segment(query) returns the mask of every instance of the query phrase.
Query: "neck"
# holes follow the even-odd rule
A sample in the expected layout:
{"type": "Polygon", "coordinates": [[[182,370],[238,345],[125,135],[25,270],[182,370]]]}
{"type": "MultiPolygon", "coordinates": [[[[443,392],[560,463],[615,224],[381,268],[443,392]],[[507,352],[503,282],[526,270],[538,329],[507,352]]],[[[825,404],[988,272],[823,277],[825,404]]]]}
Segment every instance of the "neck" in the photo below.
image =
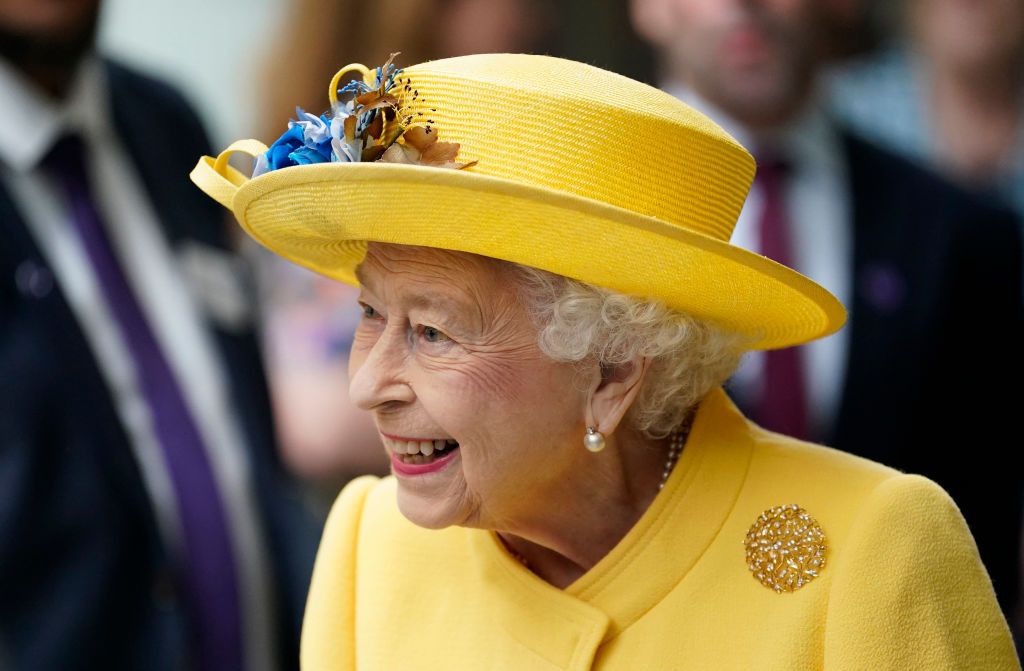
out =
{"type": "Polygon", "coordinates": [[[565,588],[584,574],[617,545],[640,518],[656,497],[669,452],[670,439],[649,440],[637,432],[621,430],[608,438],[608,446],[599,454],[588,454],[580,447],[583,462],[562,485],[556,494],[557,500],[545,505],[532,505],[541,513],[505,525],[498,532],[505,545],[536,574],[556,587],[565,588]]]}
{"type": "Polygon", "coordinates": [[[75,71],[63,68],[36,67],[31,64],[18,67],[20,71],[41,90],[54,100],[62,100],[66,97],[74,77],[75,71]]]}

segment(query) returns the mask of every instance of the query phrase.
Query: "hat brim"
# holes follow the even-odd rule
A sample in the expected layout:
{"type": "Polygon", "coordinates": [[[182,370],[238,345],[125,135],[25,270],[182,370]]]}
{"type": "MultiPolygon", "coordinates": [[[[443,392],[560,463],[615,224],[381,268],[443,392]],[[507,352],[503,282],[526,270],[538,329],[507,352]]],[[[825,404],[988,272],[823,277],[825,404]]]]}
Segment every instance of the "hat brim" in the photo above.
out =
{"type": "Polygon", "coordinates": [[[240,184],[230,205],[243,229],[271,251],[326,276],[357,286],[355,271],[364,257],[367,241],[422,246],[472,253],[527,265],[635,296],[661,299],[669,306],[753,338],[753,349],[772,349],[801,343],[836,332],[846,320],[846,310],[832,294],[802,275],[767,258],[722,241],[650,217],[574,195],[466,171],[374,162],[370,163],[329,163],[284,168],[240,184]]]}

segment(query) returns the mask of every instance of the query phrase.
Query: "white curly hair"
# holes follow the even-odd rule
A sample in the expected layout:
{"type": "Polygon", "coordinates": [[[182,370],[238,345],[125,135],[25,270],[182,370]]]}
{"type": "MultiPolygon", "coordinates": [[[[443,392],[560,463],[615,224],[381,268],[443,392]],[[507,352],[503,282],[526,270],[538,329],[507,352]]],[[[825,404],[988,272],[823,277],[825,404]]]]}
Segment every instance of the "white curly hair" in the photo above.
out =
{"type": "Polygon", "coordinates": [[[712,388],[723,383],[736,369],[749,344],[747,338],[670,308],[660,301],[640,299],[520,264],[510,263],[519,286],[520,298],[529,311],[538,329],[540,350],[555,361],[576,363],[594,359],[604,368],[619,366],[647,357],[651,364],[637,398],[626,417],[634,427],[650,438],[662,438],[689,421],[692,411],[712,388]]]}

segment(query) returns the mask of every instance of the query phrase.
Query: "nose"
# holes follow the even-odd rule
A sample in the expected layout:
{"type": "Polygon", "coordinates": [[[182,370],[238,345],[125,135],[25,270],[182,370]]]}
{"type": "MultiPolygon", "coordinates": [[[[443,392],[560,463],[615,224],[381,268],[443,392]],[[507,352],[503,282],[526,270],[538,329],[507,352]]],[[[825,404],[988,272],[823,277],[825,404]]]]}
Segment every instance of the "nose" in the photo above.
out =
{"type": "Polygon", "coordinates": [[[364,355],[354,350],[350,359],[350,398],[357,407],[364,410],[372,410],[390,403],[408,403],[415,399],[415,395],[404,375],[409,354],[407,340],[403,334],[395,332],[389,326],[364,355]]]}

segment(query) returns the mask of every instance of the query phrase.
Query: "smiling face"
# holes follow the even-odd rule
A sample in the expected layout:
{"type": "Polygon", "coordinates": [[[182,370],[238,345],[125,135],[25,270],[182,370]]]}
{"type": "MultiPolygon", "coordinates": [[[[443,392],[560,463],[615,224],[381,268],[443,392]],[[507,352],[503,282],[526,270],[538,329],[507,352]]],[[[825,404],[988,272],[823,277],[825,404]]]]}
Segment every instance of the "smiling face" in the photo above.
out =
{"type": "Polygon", "coordinates": [[[792,114],[800,108],[809,92],[818,58],[814,40],[819,30],[821,7],[811,0],[765,0],[757,2],[746,0],[632,0],[631,8],[634,25],[641,34],[662,50],[670,76],[679,78],[727,114],[752,126],[772,126],[786,123],[792,114]]]}
{"type": "Polygon", "coordinates": [[[399,483],[398,503],[403,515],[418,525],[434,529],[454,525],[499,529],[546,501],[557,501],[562,483],[586,455],[579,443],[584,432],[585,393],[573,365],[553,362],[537,346],[537,330],[518,298],[509,267],[498,262],[469,254],[415,247],[371,243],[359,271],[363,317],[357,330],[350,359],[351,397],[358,406],[373,413],[399,483]]]}

